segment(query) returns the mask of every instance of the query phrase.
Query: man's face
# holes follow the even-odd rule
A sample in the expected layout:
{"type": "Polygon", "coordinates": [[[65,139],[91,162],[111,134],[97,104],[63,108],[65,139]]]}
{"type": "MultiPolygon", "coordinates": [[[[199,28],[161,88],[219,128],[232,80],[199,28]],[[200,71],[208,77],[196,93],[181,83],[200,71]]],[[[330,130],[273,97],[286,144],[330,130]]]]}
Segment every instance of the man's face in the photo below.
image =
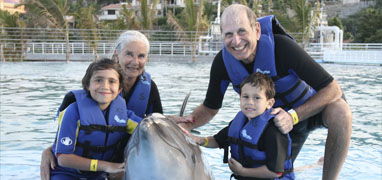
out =
{"type": "Polygon", "coordinates": [[[243,12],[238,13],[238,17],[226,17],[226,18],[222,26],[222,33],[226,49],[238,60],[242,61],[245,63],[249,63],[253,62],[256,52],[257,42],[260,37],[260,26],[258,22],[252,28],[245,11],[241,11],[243,12]]]}

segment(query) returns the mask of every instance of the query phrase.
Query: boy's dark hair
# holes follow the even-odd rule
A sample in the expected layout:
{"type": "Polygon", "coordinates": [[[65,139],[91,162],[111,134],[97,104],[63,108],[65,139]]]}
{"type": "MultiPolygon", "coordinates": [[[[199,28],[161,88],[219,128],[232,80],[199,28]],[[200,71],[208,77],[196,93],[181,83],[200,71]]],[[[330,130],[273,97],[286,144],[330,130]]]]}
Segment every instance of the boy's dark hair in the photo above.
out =
{"type": "Polygon", "coordinates": [[[90,80],[94,72],[100,70],[104,70],[113,69],[118,73],[119,77],[119,82],[120,84],[119,89],[121,89],[126,86],[125,85],[126,82],[123,71],[119,63],[113,60],[106,58],[102,58],[91,63],[88,67],[84,76],[82,80],[82,86],[84,90],[89,91],[90,80]]]}
{"type": "Polygon", "coordinates": [[[274,98],[275,94],[275,90],[274,83],[271,78],[267,75],[258,72],[250,75],[242,81],[241,85],[240,86],[240,95],[241,93],[242,88],[245,84],[249,84],[248,83],[255,87],[259,87],[260,89],[264,89],[267,99],[269,99],[274,98]]]}

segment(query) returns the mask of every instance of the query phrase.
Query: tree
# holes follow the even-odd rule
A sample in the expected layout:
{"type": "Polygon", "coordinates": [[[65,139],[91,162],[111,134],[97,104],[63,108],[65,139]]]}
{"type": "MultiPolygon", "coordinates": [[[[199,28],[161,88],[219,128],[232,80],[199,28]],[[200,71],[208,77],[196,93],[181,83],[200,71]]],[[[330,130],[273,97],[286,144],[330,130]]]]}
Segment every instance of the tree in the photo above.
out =
{"type": "Polygon", "coordinates": [[[195,5],[194,4],[193,0],[186,0],[186,5],[183,11],[182,10],[181,18],[177,19],[173,13],[169,12],[167,13],[168,17],[167,23],[168,22],[176,31],[179,40],[186,42],[189,41],[190,38],[192,43],[193,57],[197,56],[196,55],[196,42],[199,39],[195,38],[200,36],[199,32],[207,30],[209,25],[208,21],[206,16],[203,15],[204,11],[204,7],[203,0],[199,1],[199,7],[195,5]],[[188,31],[195,31],[195,34],[189,34],[185,33],[188,31]]]}
{"type": "Polygon", "coordinates": [[[141,25],[141,29],[146,30],[151,30],[153,26],[153,20],[155,15],[156,9],[157,3],[158,5],[158,0],[153,0],[151,6],[149,3],[148,5],[148,0],[141,0],[141,9],[140,13],[141,15],[140,17],[142,18],[138,18],[140,21],[141,25]]]}
{"type": "Polygon", "coordinates": [[[91,47],[92,47],[96,60],[98,57],[97,49],[98,47],[98,40],[100,39],[98,29],[98,19],[96,15],[96,11],[97,11],[96,7],[96,3],[92,3],[88,6],[86,6],[79,9],[73,14],[78,22],[76,24],[78,28],[82,29],[86,29],[86,31],[81,30],[80,33],[84,40],[87,40],[91,47]]]}
{"type": "Polygon", "coordinates": [[[69,8],[67,1],[68,0],[29,0],[22,3],[19,5],[24,5],[25,9],[31,13],[32,14],[37,15],[41,18],[39,19],[44,19],[48,26],[48,27],[52,27],[57,29],[57,30],[65,35],[66,51],[66,61],[70,61],[70,56],[69,33],[69,25],[66,16],[68,16],[69,8]],[[64,29],[64,31],[61,30],[64,29]]]}
{"type": "Polygon", "coordinates": [[[373,8],[367,8],[361,12],[356,24],[358,31],[359,32],[356,32],[354,37],[356,42],[365,43],[381,43],[382,41],[382,8],[377,9],[373,8]]]}
{"type": "Polygon", "coordinates": [[[328,20],[328,25],[331,26],[336,26],[340,28],[342,30],[344,30],[344,26],[342,24],[341,20],[338,16],[338,15],[334,17],[333,17],[328,20]]]}
{"type": "Polygon", "coordinates": [[[7,11],[0,10],[0,17],[1,35],[3,40],[1,41],[0,50],[1,52],[0,57],[1,61],[5,61],[7,60],[11,61],[18,60],[23,60],[24,56],[25,46],[26,40],[25,40],[21,38],[25,32],[25,26],[26,26],[25,22],[21,18],[19,13],[11,14],[7,11]]]}

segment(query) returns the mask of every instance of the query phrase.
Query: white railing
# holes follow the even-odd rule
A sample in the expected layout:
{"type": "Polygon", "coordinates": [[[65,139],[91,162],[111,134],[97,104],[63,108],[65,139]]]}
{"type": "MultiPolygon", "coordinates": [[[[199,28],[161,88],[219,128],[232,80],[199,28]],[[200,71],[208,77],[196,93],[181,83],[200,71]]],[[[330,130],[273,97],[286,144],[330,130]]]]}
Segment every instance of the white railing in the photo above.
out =
{"type": "Polygon", "coordinates": [[[305,49],[314,59],[319,60],[323,62],[340,63],[365,64],[373,64],[382,65],[382,43],[343,43],[341,48],[336,47],[333,43],[310,43],[305,49]]]}
{"type": "MultiPolygon", "coordinates": [[[[0,28],[2,32],[8,32],[0,34],[0,49],[1,61],[39,60],[65,60],[66,52],[66,44],[62,30],[52,29],[40,29],[0,28]]],[[[220,51],[222,47],[222,41],[219,35],[209,38],[204,38],[209,33],[201,34],[197,37],[195,32],[185,32],[180,38],[175,31],[141,31],[150,39],[150,55],[167,56],[210,56],[214,55],[220,51]]],[[[382,64],[382,44],[378,43],[373,44],[357,43],[343,43],[340,49],[332,43],[311,43],[304,47],[306,51],[315,59],[324,62],[336,62],[365,63],[382,64]]],[[[92,30],[70,29],[70,60],[87,60],[94,59],[95,55],[110,57],[114,47],[114,42],[119,35],[123,31],[119,30],[97,30],[97,40],[90,41],[92,30]],[[96,43],[97,47],[94,49],[91,43],[96,43]]]]}

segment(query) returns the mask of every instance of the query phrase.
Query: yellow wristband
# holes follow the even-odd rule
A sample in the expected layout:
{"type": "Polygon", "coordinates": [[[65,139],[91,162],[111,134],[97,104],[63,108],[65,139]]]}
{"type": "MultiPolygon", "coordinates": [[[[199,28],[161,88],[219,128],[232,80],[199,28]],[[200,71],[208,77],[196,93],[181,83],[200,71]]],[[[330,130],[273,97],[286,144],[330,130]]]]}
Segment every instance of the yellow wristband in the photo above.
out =
{"type": "Polygon", "coordinates": [[[293,125],[296,125],[299,121],[298,115],[297,114],[295,110],[293,109],[291,109],[288,111],[289,115],[290,113],[293,119],[293,125]]]}
{"type": "Polygon", "coordinates": [[[208,145],[209,141],[208,142],[208,137],[205,137],[205,141],[203,145],[202,146],[206,147],[208,145]]]}
{"type": "Polygon", "coordinates": [[[90,165],[90,171],[96,172],[97,171],[98,161],[99,160],[93,159],[92,158],[90,165]]]}

